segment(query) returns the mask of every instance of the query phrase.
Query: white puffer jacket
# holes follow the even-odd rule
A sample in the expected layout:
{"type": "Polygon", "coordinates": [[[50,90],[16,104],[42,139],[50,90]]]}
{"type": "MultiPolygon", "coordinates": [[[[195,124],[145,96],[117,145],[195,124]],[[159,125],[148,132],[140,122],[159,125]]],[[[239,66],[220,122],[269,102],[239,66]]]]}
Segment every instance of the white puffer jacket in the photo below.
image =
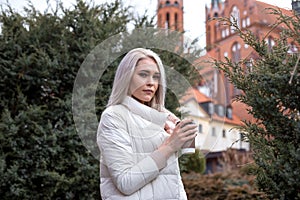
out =
{"type": "Polygon", "coordinates": [[[164,127],[168,114],[156,110],[142,104],[130,97],[126,97],[122,104],[108,107],[102,114],[98,129],[97,142],[101,152],[100,165],[100,187],[102,199],[119,200],[179,200],[187,200],[179,170],[177,154],[172,155],[167,161],[162,155],[158,153],[157,149],[169,135],[164,131],[164,127]]]}

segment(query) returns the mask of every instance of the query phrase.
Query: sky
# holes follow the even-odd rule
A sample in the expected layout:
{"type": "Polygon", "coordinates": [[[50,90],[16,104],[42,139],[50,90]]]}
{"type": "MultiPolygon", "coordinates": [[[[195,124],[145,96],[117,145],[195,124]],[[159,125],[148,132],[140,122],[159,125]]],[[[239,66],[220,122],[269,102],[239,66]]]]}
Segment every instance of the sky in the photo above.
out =
{"type": "MultiPolygon", "coordinates": [[[[184,0],[184,28],[186,32],[186,37],[192,40],[198,38],[200,47],[205,47],[205,5],[210,5],[211,0],[184,0]],[[195,22],[197,23],[195,26],[195,22]]],[[[151,16],[155,16],[155,13],[157,4],[157,0],[123,0],[124,4],[132,6],[134,11],[138,14],[143,14],[147,9],[147,13],[151,16]]],[[[16,9],[21,11],[24,6],[28,4],[28,0],[0,0],[0,5],[4,4],[8,1],[11,6],[16,9]]],[[[260,1],[283,8],[291,9],[291,0],[260,0],[260,1]]],[[[55,0],[31,0],[34,6],[42,11],[46,9],[47,1],[55,3],[55,0]]],[[[65,7],[71,7],[76,0],[61,0],[65,7]]],[[[94,0],[95,3],[112,2],[115,0],[94,0]]]]}

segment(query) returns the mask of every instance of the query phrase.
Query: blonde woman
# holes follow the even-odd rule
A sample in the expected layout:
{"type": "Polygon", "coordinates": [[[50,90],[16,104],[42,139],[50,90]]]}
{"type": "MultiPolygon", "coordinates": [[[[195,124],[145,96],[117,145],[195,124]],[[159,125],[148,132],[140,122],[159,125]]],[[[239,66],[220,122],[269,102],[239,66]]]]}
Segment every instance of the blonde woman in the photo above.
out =
{"type": "Polygon", "coordinates": [[[178,153],[184,146],[189,146],[196,136],[196,125],[190,124],[191,120],[183,120],[179,122],[178,118],[164,108],[164,102],[166,88],[164,68],[160,59],[157,54],[150,50],[141,48],[136,48],[127,53],[120,63],[116,72],[111,95],[106,109],[101,116],[97,136],[97,142],[101,152],[100,165],[100,187],[102,199],[121,200],[125,199],[136,200],[160,199],[164,200],[169,199],[187,199],[181,178],[178,163],[178,153]]]}

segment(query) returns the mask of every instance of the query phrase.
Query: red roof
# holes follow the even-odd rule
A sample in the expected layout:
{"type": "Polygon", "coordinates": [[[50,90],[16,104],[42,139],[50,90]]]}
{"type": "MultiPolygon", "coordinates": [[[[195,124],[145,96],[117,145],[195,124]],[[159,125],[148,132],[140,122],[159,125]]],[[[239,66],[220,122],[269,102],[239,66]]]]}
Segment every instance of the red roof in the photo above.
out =
{"type": "MultiPolygon", "coordinates": [[[[278,7],[273,5],[262,2],[257,0],[256,3],[256,5],[257,11],[259,15],[263,14],[263,18],[261,19],[261,23],[262,22],[269,25],[275,24],[275,22],[277,22],[278,15],[270,14],[271,10],[267,8],[269,8],[277,10],[278,8],[278,7]]],[[[292,10],[288,10],[283,8],[280,8],[280,12],[281,11],[283,15],[291,16],[293,15],[292,10]]],[[[286,28],[287,28],[285,24],[283,24],[283,23],[279,25],[279,27],[286,28]]]]}
{"type": "MultiPolygon", "coordinates": [[[[190,88],[186,93],[186,95],[181,99],[181,103],[186,103],[191,100],[196,100],[198,104],[209,102],[215,102],[214,100],[208,97],[204,94],[199,91],[198,89],[194,88],[190,88]]],[[[232,119],[226,117],[222,117],[218,115],[215,112],[212,116],[212,120],[237,125],[241,125],[243,124],[241,120],[238,115],[236,115],[233,111],[232,118],[232,119]]],[[[234,112],[234,107],[232,107],[232,108],[234,112]]]]}
{"type": "Polygon", "coordinates": [[[231,105],[233,110],[233,114],[237,116],[242,120],[253,122],[255,121],[255,118],[250,114],[249,114],[247,110],[249,110],[252,108],[247,105],[239,101],[233,101],[231,105]]]}
{"type": "Polygon", "coordinates": [[[195,99],[198,103],[202,103],[209,102],[213,101],[213,100],[202,93],[197,89],[195,88],[190,88],[186,93],[181,100],[182,103],[184,103],[192,99],[195,99]]]}

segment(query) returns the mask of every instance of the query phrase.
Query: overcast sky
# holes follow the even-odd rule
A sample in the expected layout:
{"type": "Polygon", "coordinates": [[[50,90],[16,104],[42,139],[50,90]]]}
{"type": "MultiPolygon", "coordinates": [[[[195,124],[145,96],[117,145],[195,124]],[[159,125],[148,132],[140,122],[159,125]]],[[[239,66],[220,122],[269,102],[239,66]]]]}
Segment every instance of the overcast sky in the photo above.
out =
{"type": "MultiPolygon", "coordinates": [[[[200,40],[199,45],[204,48],[205,42],[205,25],[204,27],[205,19],[205,5],[210,5],[211,0],[184,0],[184,28],[186,32],[186,36],[191,39],[197,38],[200,40]]],[[[138,13],[142,14],[147,8],[149,15],[155,15],[155,12],[157,4],[157,0],[123,0],[124,4],[133,6],[134,10],[138,13]]],[[[259,0],[279,7],[291,9],[291,0],[259,0]]],[[[18,10],[22,10],[23,6],[28,4],[28,0],[8,0],[10,4],[14,8],[18,10]]],[[[47,0],[31,0],[37,9],[38,7],[41,11],[45,11],[47,0]]],[[[70,7],[77,0],[62,0],[65,7],[70,7]]],[[[98,3],[107,2],[111,2],[115,0],[94,0],[94,2],[98,3]]],[[[7,0],[0,0],[0,4],[6,4],[7,0]]],[[[55,2],[55,0],[48,0],[51,2],[55,2]]]]}

